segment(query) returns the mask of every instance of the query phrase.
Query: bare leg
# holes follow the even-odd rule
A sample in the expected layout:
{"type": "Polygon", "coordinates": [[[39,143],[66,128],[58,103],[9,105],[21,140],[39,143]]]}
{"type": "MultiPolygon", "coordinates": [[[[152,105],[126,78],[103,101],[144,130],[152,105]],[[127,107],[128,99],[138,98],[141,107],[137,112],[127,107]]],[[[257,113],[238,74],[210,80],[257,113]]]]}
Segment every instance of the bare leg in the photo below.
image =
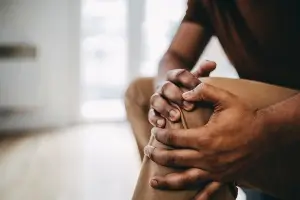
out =
{"type": "MultiPolygon", "coordinates": [[[[258,189],[275,195],[281,197],[287,196],[288,194],[293,192],[293,187],[298,184],[299,177],[295,177],[294,179],[288,178],[293,181],[287,183],[285,177],[293,175],[288,173],[289,171],[295,172],[300,168],[300,164],[294,161],[294,155],[287,151],[276,155],[271,155],[263,160],[261,160],[263,168],[257,169],[254,166],[252,171],[244,176],[242,182],[258,189]],[[286,158],[286,163],[280,163],[280,157],[286,158]]],[[[250,105],[256,108],[262,108],[286,99],[298,92],[290,89],[289,89],[252,81],[232,79],[214,78],[204,78],[202,81],[227,90],[237,95],[250,105]]],[[[159,166],[153,168],[149,168],[150,162],[144,162],[136,191],[135,199],[151,200],[149,199],[180,200],[185,200],[185,196],[187,200],[191,197],[191,193],[182,196],[177,194],[174,198],[174,192],[167,192],[158,198],[154,197],[158,192],[156,191],[148,192],[153,189],[148,186],[149,175],[160,173],[165,170],[160,168],[159,166]],[[140,198],[138,197],[144,193],[152,194],[147,196],[144,198],[140,198]],[[155,172],[152,171],[154,168],[155,172]]],[[[145,133],[135,133],[136,137],[141,148],[140,152],[142,151],[142,147],[147,144],[146,138],[149,138],[149,131],[151,126],[150,125],[145,133]]],[[[199,125],[203,125],[203,122],[208,120],[209,115],[203,113],[208,113],[208,109],[199,107],[197,110],[203,110],[202,114],[199,115],[199,125]]],[[[171,169],[166,172],[169,173],[173,170],[171,169]]],[[[191,115],[194,113],[187,113],[187,115],[191,115]]],[[[188,119],[186,123],[190,123],[188,119]]],[[[147,114],[144,115],[146,119],[147,114]]]]}
{"type": "Polygon", "coordinates": [[[150,103],[150,96],[154,93],[153,82],[154,78],[139,78],[131,83],[127,90],[125,94],[125,102],[127,114],[128,121],[130,122],[138,148],[141,159],[142,161],[144,154],[143,149],[147,144],[150,138],[150,133],[152,126],[148,121],[148,114],[150,103]]]}
{"type": "MultiPolygon", "coordinates": [[[[158,165],[145,156],[143,162],[139,178],[132,200],[189,200],[193,199],[197,194],[205,185],[200,186],[200,184],[188,190],[184,191],[178,191],[156,190],[150,187],[149,182],[150,178],[156,176],[161,176],[180,171],[182,170],[177,169],[173,169],[165,167],[158,165]]],[[[166,128],[173,129],[178,129],[185,128],[183,129],[193,128],[204,125],[211,114],[211,109],[206,108],[196,109],[192,112],[187,112],[178,108],[181,112],[181,121],[174,123],[167,120],[166,128]]],[[[225,184],[209,199],[214,200],[235,200],[237,192],[233,184],[225,184]]],[[[171,148],[160,143],[152,136],[148,144],[155,147],[171,148]]]]}

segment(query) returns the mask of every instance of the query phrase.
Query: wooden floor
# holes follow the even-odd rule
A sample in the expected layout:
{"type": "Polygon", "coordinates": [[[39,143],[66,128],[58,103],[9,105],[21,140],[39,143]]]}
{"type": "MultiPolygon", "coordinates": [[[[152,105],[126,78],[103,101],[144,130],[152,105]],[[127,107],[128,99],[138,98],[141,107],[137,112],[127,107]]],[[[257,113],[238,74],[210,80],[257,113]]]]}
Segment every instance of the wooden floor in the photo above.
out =
{"type": "Polygon", "coordinates": [[[80,126],[58,131],[45,133],[29,134],[21,136],[2,136],[0,142],[0,199],[3,200],[129,200],[131,196],[138,173],[139,163],[134,141],[131,136],[129,127],[125,124],[102,124],[100,125],[90,125],[80,126]]]}
{"type": "MultiPolygon", "coordinates": [[[[0,200],[130,200],[139,170],[139,160],[135,143],[128,124],[95,124],[74,127],[63,130],[41,133],[29,134],[11,134],[8,136],[0,136],[0,200]]],[[[244,200],[243,195],[238,198],[244,200]]]]}

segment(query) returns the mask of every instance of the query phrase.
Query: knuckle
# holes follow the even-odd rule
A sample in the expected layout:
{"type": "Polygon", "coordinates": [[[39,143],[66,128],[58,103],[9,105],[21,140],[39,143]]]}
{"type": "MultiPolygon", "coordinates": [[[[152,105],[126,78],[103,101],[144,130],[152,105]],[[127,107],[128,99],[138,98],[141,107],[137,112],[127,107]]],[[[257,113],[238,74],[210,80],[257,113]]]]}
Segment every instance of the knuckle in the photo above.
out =
{"type": "Polygon", "coordinates": [[[202,136],[204,137],[199,137],[196,142],[197,142],[197,146],[202,147],[208,147],[212,144],[212,140],[211,137],[207,136],[202,136]]]}
{"type": "Polygon", "coordinates": [[[188,71],[185,69],[180,69],[182,70],[178,70],[174,75],[174,78],[177,79],[179,79],[182,75],[187,73],[188,71]]]}
{"type": "MultiPolygon", "coordinates": [[[[175,156],[174,157],[174,161],[175,163],[173,164],[178,164],[179,165],[183,163],[184,163],[185,159],[182,155],[177,155],[175,156]]],[[[189,176],[186,176],[186,178],[189,178],[189,176]]]]}
{"type": "Polygon", "coordinates": [[[197,180],[201,180],[205,177],[206,173],[205,175],[201,170],[198,170],[196,174],[195,172],[195,179],[197,180]]]}
{"type": "Polygon", "coordinates": [[[167,155],[166,153],[165,164],[169,166],[171,165],[174,165],[176,161],[175,157],[171,154],[169,152],[167,155]]]}
{"type": "Polygon", "coordinates": [[[179,177],[177,181],[176,180],[177,186],[178,188],[186,185],[189,183],[189,177],[185,176],[187,175],[183,175],[179,177]]]}
{"type": "Polygon", "coordinates": [[[184,69],[174,69],[176,70],[171,70],[167,72],[167,79],[171,81],[177,81],[181,74],[185,73],[187,71],[184,69]]]}
{"type": "Polygon", "coordinates": [[[165,135],[165,140],[167,144],[171,144],[174,143],[175,139],[176,141],[176,136],[171,133],[172,132],[166,131],[165,130],[164,137],[165,135]]]}
{"type": "Polygon", "coordinates": [[[175,72],[175,70],[171,70],[167,72],[166,75],[167,76],[167,80],[172,81],[173,79],[173,75],[175,72]]]}
{"type": "Polygon", "coordinates": [[[150,103],[151,105],[155,105],[156,103],[161,97],[158,93],[156,93],[152,95],[150,99],[150,103]]]}
{"type": "Polygon", "coordinates": [[[163,95],[166,91],[167,90],[171,88],[173,84],[169,81],[167,81],[162,85],[160,93],[161,92],[163,95]]]}

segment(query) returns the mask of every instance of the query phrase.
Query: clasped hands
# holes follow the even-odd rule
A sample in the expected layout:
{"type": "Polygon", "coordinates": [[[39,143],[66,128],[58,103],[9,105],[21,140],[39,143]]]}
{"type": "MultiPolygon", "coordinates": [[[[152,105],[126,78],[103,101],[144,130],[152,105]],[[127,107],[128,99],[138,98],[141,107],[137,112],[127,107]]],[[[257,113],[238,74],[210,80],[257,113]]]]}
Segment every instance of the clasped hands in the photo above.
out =
{"type": "Polygon", "coordinates": [[[157,91],[151,98],[151,108],[148,115],[150,123],[155,126],[151,132],[155,136],[156,140],[168,146],[175,147],[172,149],[154,148],[150,146],[145,146],[145,155],[158,164],[166,167],[186,169],[181,172],[170,174],[163,177],[153,177],[150,182],[151,186],[158,189],[178,190],[187,189],[202,182],[211,181],[206,187],[196,198],[198,200],[204,200],[209,198],[223,183],[237,180],[244,169],[258,158],[260,154],[259,147],[267,144],[266,138],[263,132],[263,120],[258,110],[254,110],[235,95],[226,90],[218,88],[206,83],[201,83],[199,77],[209,76],[207,75],[216,68],[216,63],[209,61],[205,61],[197,71],[192,73],[183,69],[172,70],[168,72],[167,80],[157,91]],[[195,103],[200,101],[208,102],[213,107],[213,112],[207,124],[201,127],[189,129],[181,129],[177,130],[165,129],[166,119],[177,122],[180,118],[180,112],[171,103],[175,103],[183,109],[190,111],[194,109],[195,103]]]}

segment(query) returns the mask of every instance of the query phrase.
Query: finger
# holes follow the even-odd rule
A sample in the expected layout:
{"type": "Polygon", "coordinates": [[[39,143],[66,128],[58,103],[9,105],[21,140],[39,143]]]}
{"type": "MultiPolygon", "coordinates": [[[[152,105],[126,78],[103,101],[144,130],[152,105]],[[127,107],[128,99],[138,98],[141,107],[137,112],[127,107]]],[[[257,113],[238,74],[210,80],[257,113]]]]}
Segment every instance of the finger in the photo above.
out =
{"type": "Polygon", "coordinates": [[[158,93],[162,95],[163,97],[169,101],[174,103],[182,107],[187,110],[192,110],[194,106],[194,104],[186,101],[183,102],[182,94],[182,90],[177,86],[171,82],[170,81],[166,81],[158,91],[158,93]]]}
{"type": "Polygon", "coordinates": [[[167,175],[163,177],[157,176],[158,177],[153,177],[150,181],[150,186],[157,189],[175,190],[179,190],[194,189],[192,188],[198,189],[203,187],[209,182],[206,175],[207,173],[204,171],[200,169],[193,168],[187,170],[183,172],[173,173],[167,175]]]}
{"type": "Polygon", "coordinates": [[[200,83],[195,89],[184,93],[183,96],[184,100],[189,101],[203,101],[210,102],[214,104],[217,104],[228,105],[231,103],[234,96],[233,94],[223,89],[210,85],[206,83],[200,83]]]}
{"type": "Polygon", "coordinates": [[[203,77],[208,77],[212,71],[214,71],[216,68],[216,64],[215,62],[206,60],[207,61],[202,62],[199,67],[196,71],[192,72],[193,75],[198,78],[203,77]]]}
{"type": "Polygon", "coordinates": [[[160,95],[156,93],[151,97],[150,102],[151,108],[152,108],[156,111],[162,116],[171,120],[172,121],[177,121],[180,119],[180,115],[181,115],[178,109],[172,106],[160,95]]]}
{"type": "Polygon", "coordinates": [[[166,123],[165,119],[158,114],[154,109],[150,109],[148,113],[148,119],[150,123],[154,126],[162,128],[164,128],[166,123]]]}
{"type": "Polygon", "coordinates": [[[175,69],[177,70],[172,70],[167,73],[167,80],[171,82],[172,82],[177,85],[188,89],[192,89],[196,87],[200,82],[201,81],[190,72],[184,69],[175,69]]]}
{"type": "Polygon", "coordinates": [[[164,97],[170,101],[175,103],[179,105],[182,105],[182,100],[183,100],[182,96],[182,92],[179,87],[172,83],[173,82],[167,81],[161,86],[161,87],[158,91],[158,93],[162,95],[164,97]]]}
{"type": "Polygon", "coordinates": [[[194,150],[184,149],[174,150],[176,149],[165,149],[156,147],[156,148],[150,145],[148,145],[144,148],[144,152],[146,156],[159,165],[174,168],[180,168],[184,167],[185,168],[189,168],[196,167],[197,162],[200,157],[198,152],[194,150]]]}
{"type": "Polygon", "coordinates": [[[151,130],[152,135],[154,135],[157,141],[158,141],[168,146],[176,147],[179,148],[198,149],[199,147],[198,140],[199,142],[199,135],[200,137],[202,133],[205,133],[204,127],[203,127],[196,129],[162,129],[155,127],[151,130]]]}
{"type": "Polygon", "coordinates": [[[203,189],[203,190],[199,192],[195,198],[195,200],[210,200],[211,198],[214,194],[216,192],[221,188],[222,184],[222,183],[217,182],[213,182],[209,184],[203,189]]]}

